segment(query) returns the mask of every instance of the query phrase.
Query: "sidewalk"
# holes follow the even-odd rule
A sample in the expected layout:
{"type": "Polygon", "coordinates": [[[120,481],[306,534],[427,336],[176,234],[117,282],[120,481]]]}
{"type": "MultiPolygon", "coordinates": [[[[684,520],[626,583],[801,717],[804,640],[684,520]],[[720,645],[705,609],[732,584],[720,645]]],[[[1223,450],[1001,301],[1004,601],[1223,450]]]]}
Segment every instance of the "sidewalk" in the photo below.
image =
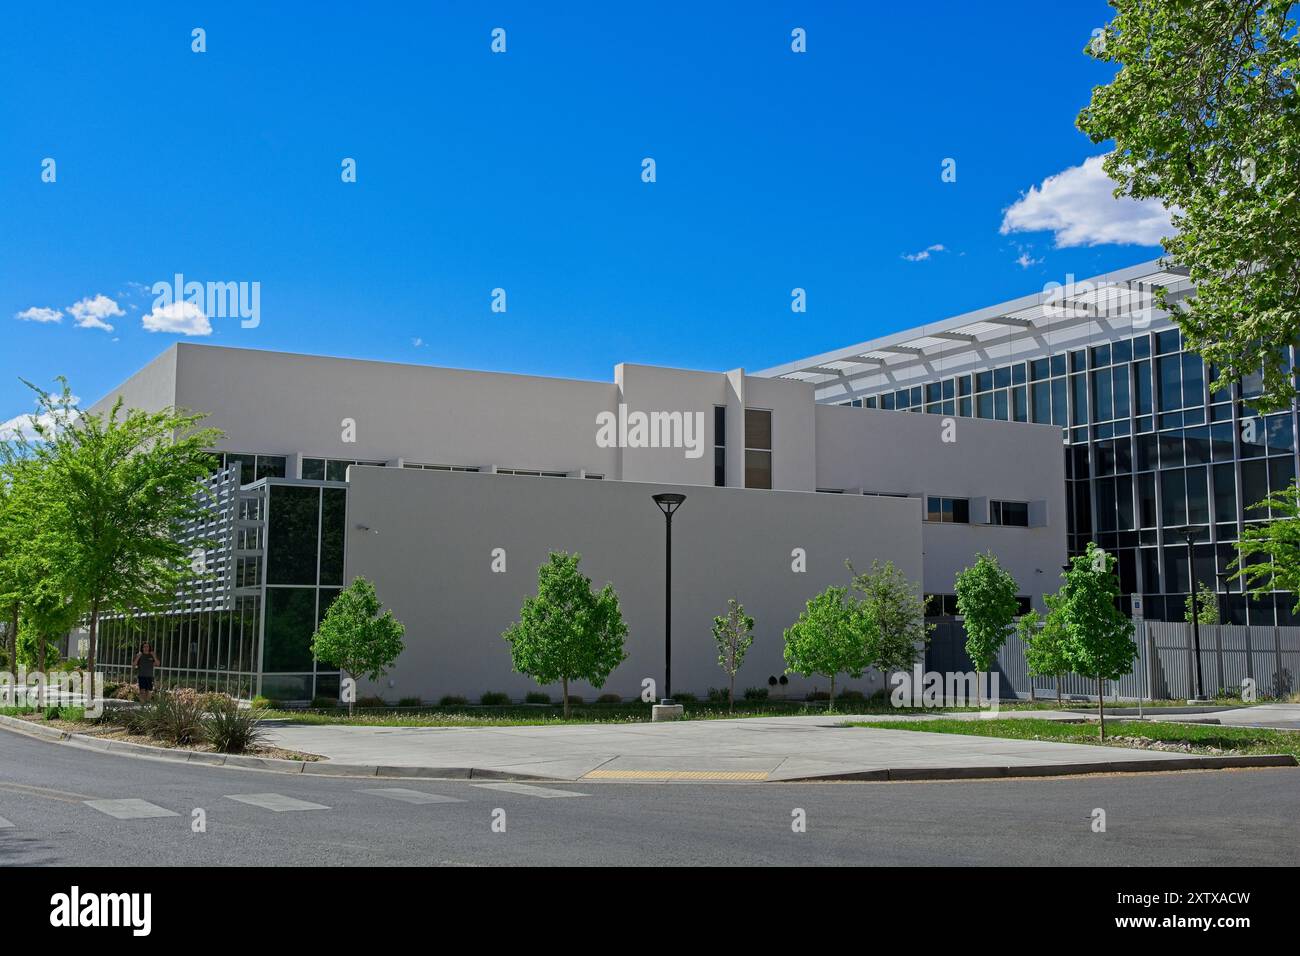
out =
{"type": "MultiPolygon", "coordinates": [[[[403,728],[284,724],[268,727],[268,741],[278,747],[323,755],[333,761],[375,768],[380,775],[392,773],[463,775],[475,771],[566,780],[697,780],[780,781],[815,779],[944,779],[1249,766],[1251,758],[1198,757],[1171,753],[1074,744],[845,727],[847,721],[891,719],[880,714],[761,718],[633,724],[482,728],[403,728]]],[[[1041,710],[1034,717],[1079,717],[1041,710]]]]}

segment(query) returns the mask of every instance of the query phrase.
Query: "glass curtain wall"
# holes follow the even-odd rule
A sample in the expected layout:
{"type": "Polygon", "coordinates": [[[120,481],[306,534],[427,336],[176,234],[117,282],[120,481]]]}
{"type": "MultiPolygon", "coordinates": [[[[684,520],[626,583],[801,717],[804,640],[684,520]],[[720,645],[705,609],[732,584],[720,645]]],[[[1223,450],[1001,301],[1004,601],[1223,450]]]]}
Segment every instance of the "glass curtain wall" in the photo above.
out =
{"type": "Polygon", "coordinates": [[[1126,612],[1130,594],[1144,594],[1148,619],[1183,620],[1188,589],[1188,548],[1179,528],[1195,528],[1192,558],[1197,581],[1217,590],[1226,623],[1297,624],[1293,595],[1281,591],[1258,599],[1244,595],[1239,582],[1227,582],[1225,572],[1236,551],[1232,546],[1248,523],[1269,517],[1252,507],[1271,492],[1285,487],[1297,473],[1296,409],[1264,416],[1250,405],[1261,392],[1262,375],[1251,375],[1221,390],[1209,391],[1214,375],[1196,354],[1183,350],[1179,329],[1169,328],[869,395],[849,403],[866,407],[1059,425],[1065,446],[1068,549],[1072,555],[1081,553],[1090,539],[1117,555],[1126,612]]]}

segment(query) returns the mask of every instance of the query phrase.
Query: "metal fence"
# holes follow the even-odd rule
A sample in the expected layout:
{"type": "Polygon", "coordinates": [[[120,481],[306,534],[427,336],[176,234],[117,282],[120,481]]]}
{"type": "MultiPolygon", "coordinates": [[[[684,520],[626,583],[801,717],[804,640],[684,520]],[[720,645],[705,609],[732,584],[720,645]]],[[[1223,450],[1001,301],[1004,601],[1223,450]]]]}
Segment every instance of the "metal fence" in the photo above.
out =
{"type": "MultiPolygon", "coordinates": [[[[1200,627],[1200,655],[1203,691],[1210,696],[1220,692],[1233,696],[1241,695],[1244,680],[1254,680],[1257,697],[1285,699],[1300,690],[1300,627],[1224,625],[1200,627]]],[[[1192,627],[1186,623],[1135,622],[1134,640],[1139,652],[1131,672],[1120,680],[1106,682],[1104,693],[1122,698],[1185,699],[1196,693],[1192,627]]],[[[1050,698],[1057,694],[1056,681],[1051,677],[1030,677],[1021,640],[1014,632],[1000,651],[995,669],[1002,697],[1029,697],[1032,689],[1035,696],[1050,698]]],[[[942,673],[974,671],[974,667],[965,651],[965,632],[961,621],[937,621],[926,654],[926,669],[942,673]]],[[[1064,696],[1096,698],[1096,681],[1071,673],[1062,676],[1061,689],[1064,696]]]]}

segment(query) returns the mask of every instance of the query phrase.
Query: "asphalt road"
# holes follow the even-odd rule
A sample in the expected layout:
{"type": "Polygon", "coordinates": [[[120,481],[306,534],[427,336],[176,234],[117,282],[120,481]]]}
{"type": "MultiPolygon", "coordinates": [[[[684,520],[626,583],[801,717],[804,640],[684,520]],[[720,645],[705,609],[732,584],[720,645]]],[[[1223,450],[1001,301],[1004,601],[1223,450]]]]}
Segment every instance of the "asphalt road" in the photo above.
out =
{"type": "Polygon", "coordinates": [[[585,864],[638,865],[862,864],[867,865],[1247,865],[1300,863],[1294,822],[1300,815],[1300,769],[1195,772],[983,782],[790,784],[599,783],[528,785],[421,780],[328,778],[174,764],[71,748],[0,731],[0,865],[435,865],[585,864]],[[1106,812],[1106,833],[1093,833],[1093,813],[1106,812]],[[791,830],[796,808],[806,815],[806,833],[791,830]],[[493,832],[494,812],[504,811],[505,832],[493,832]],[[202,810],[206,831],[194,832],[194,810],[202,810]]]}

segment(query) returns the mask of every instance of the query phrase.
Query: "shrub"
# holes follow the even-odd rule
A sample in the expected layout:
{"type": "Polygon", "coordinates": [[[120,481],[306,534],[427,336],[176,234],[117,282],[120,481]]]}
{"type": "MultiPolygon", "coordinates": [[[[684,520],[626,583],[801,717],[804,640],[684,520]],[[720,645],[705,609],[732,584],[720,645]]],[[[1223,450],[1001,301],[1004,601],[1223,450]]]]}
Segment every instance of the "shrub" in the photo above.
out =
{"type": "Polygon", "coordinates": [[[743,699],[747,701],[763,701],[767,700],[769,696],[768,688],[750,687],[744,690],[743,695],[743,699]]]}
{"type": "Polygon", "coordinates": [[[692,703],[697,702],[698,699],[696,695],[690,692],[680,692],[673,695],[673,699],[675,702],[686,703],[692,703]]]}
{"type": "Polygon", "coordinates": [[[243,710],[233,701],[228,698],[219,704],[203,719],[202,728],[203,738],[216,750],[223,753],[244,753],[264,738],[264,730],[258,723],[266,711],[253,709],[243,710]]]}
{"type": "Polygon", "coordinates": [[[808,701],[828,701],[830,697],[829,693],[824,691],[814,691],[807,694],[805,699],[808,701]]]}
{"type": "Polygon", "coordinates": [[[468,703],[467,699],[462,696],[456,695],[445,695],[439,699],[439,706],[448,707],[464,706],[468,703]]]}
{"type": "Polygon", "coordinates": [[[56,705],[57,706],[48,706],[44,708],[43,715],[43,719],[47,721],[60,719],[61,711],[60,707],[56,705]]]}
{"type": "Polygon", "coordinates": [[[140,736],[149,735],[152,705],[144,705],[114,712],[105,709],[104,715],[118,724],[129,734],[140,736]]]}
{"type": "Polygon", "coordinates": [[[567,700],[570,706],[581,706],[584,702],[583,698],[578,695],[569,695],[567,700]]]}
{"type": "Polygon", "coordinates": [[[333,698],[328,696],[317,696],[312,699],[311,704],[312,708],[319,709],[333,709],[337,707],[339,702],[333,698]]]}
{"type": "Polygon", "coordinates": [[[256,709],[263,709],[271,707],[275,703],[263,695],[255,695],[251,701],[251,706],[256,709]]]}
{"type": "Polygon", "coordinates": [[[202,738],[204,712],[200,695],[193,691],[186,692],[187,688],[174,691],[162,692],[142,710],[145,714],[144,725],[147,733],[163,742],[176,746],[189,745],[202,738]]]}
{"type": "Polygon", "coordinates": [[[117,686],[112,696],[115,699],[122,700],[135,701],[139,701],[139,687],[135,684],[125,684],[117,686]]]}
{"type": "Polygon", "coordinates": [[[105,699],[110,699],[114,698],[118,690],[121,685],[116,682],[105,682],[102,687],[102,697],[105,699]]]}
{"type": "Polygon", "coordinates": [[[422,700],[418,697],[409,696],[400,698],[398,702],[398,707],[417,707],[421,706],[422,700]]]}
{"type": "Polygon", "coordinates": [[[387,707],[387,703],[383,697],[376,695],[362,697],[357,699],[356,706],[363,707],[387,707]]]}
{"type": "Polygon", "coordinates": [[[718,704],[725,705],[728,701],[728,693],[726,689],[711,687],[707,689],[706,697],[709,704],[718,704]]]}
{"type": "Polygon", "coordinates": [[[525,703],[534,704],[551,705],[551,700],[550,695],[543,692],[529,692],[525,697],[525,703]]]}
{"type": "Polygon", "coordinates": [[[488,706],[496,706],[505,705],[510,703],[510,699],[508,694],[501,692],[486,692],[480,696],[480,704],[488,706]]]}
{"type": "Polygon", "coordinates": [[[850,702],[864,702],[866,699],[864,693],[859,690],[849,689],[838,692],[836,696],[837,701],[850,702]]]}
{"type": "Polygon", "coordinates": [[[601,694],[597,699],[597,703],[608,704],[622,704],[622,698],[619,694],[612,693],[601,694]]]}

